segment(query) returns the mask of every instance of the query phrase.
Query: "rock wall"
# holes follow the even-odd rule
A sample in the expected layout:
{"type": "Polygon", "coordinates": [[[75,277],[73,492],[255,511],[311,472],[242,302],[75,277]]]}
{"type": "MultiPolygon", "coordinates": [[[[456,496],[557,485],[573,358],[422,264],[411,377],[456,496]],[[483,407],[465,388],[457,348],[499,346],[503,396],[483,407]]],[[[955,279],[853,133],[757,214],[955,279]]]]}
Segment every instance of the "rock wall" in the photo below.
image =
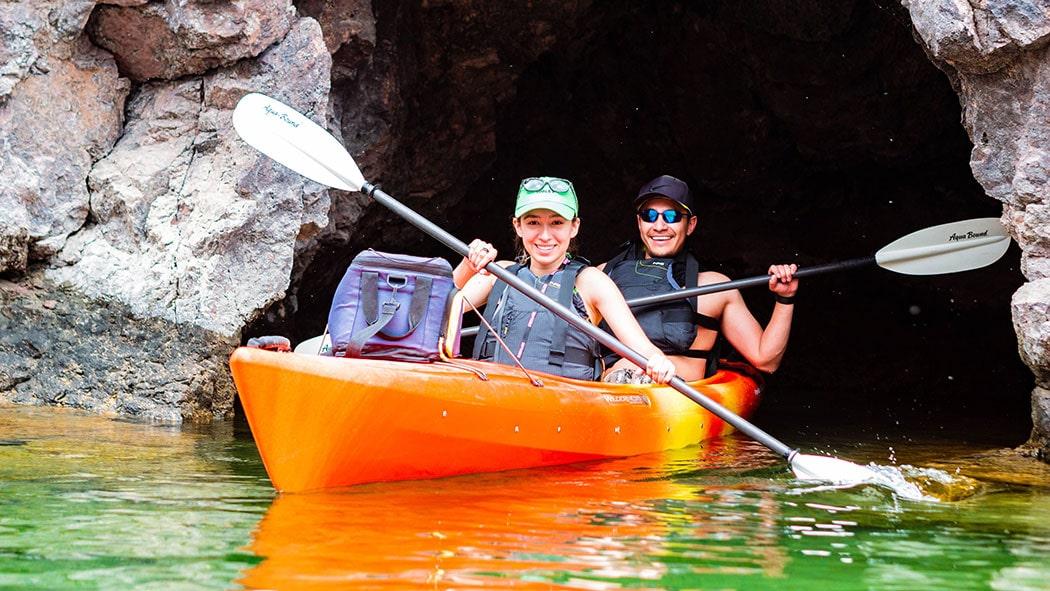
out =
{"type": "Polygon", "coordinates": [[[1036,376],[1036,386],[1032,393],[1034,430],[1028,447],[1041,457],[1050,458],[1050,272],[1050,70],[1050,6],[1043,0],[985,1],[950,0],[902,1],[912,18],[915,31],[931,57],[951,76],[964,110],[963,123],[974,145],[971,160],[972,173],[990,196],[1004,203],[1003,220],[1022,249],[1022,270],[1029,282],[1013,293],[1012,312],[1020,355],[1036,376]]]}
{"type": "Polygon", "coordinates": [[[47,260],[62,249],[69,235],[81,229],[88,215],[89,191],[84,181],[94,162],[108,153],[122,132],[124,103],[131,84],[119,75],[113,56],[97,47],[81,33],[94,6],[94,1],[0,3],[0,62],[0,140],[0,256],[0,270],[24,270],[28,260],[47,260]]]}
{"type": "Polygon", "coordinates": [[[316,20],[300,17],[289,0],[250,1],[233,3],[122,0],[104,2],[0,2],[3,65],[0,74],[0,272],[16,278],[29,272],[34,278],[4,292],[12,310],[0,345],[0,398],[24,403],[59,404],[161,420],[229,416],[234,395],[225,361],[246,322],[286,294],[296,248],[327,225],[328,191],[282,168],[238,140],[231,124],[232,110],[241,96],[253,90],[268,93],[328,124],[331,58],[316,20]],[[70,374],[70,359],[90,358],[91,372],[70,374]],[[56,379],[70,385],[57,396],[56,379]],[[53,304],[41,307],[27,302],[34,298],[53,304]],[[72,339],[86,321],[92,329],[72,339]],[[135,363],[141,354],[152,361],[135,363]]]}
{"type": "Polygon", "coordinates": [[[0,399],[11,403],[61,405],[153,421],[178,422],[185,420],[205,421],[231,414],[235,393],[225,364],[230,350],[237,344],[236,340],[186,324],[177,325],[161,319],[145,319],[132,313],[127,306],[112,300],[92,300],[74,290],[55,285],[36,271],[15,281],[0,280],[0,399]]]}
{"type": "Polygon", "coordinates": [[[136,314],[193,325],[232,336],[261,310],[281,297],[288,286],[295,243],[299,235],[308,235],[327,225],[328,191],[280,167],[241,141],[232,127],[231,114],[238,99],[249,91],[266,92],[316,116],[322,123],[327,118],[330,63],[316,20],[300,19],[284,38],[256,59],[198,76],[140,85],[129,102],[124,133],[111,152],[97,162],[86,179],[92,195],[89,220],[50,263],[49,278],[74,286],[94,297],[112,297],[127,303],[136,314]]]}

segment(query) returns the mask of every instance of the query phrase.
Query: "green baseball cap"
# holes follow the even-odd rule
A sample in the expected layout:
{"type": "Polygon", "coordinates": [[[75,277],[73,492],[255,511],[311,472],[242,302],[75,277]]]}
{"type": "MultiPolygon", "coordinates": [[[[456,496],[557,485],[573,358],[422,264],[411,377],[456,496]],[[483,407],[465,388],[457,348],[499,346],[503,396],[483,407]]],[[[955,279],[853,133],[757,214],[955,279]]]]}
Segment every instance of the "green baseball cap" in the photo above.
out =
{"type": "Polygon", "coordinates": [[[555,177],[531,177],[522,180],[518,191],[514,214],[515,219],[526,213],[538,209],[547,209],[552,211],[568,220],[576,219],[578,212],[578,202],[572,183],[567,180],[555,177]]]}

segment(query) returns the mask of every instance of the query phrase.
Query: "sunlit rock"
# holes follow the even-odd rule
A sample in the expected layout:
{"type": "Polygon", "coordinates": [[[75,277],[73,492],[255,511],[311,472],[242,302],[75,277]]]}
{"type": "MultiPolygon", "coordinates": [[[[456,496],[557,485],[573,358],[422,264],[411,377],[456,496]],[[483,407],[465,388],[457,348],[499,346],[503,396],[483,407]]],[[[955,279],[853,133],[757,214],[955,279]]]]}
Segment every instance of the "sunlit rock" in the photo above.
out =
{"type": "Polygon", "coordinates": [[[1013,237],[1022,248],[1022,270],[1026,276],[1033,281],[1050,277],[1050,198],[1049,200],[1016,206],[1008,205],[1004,215],[1013,237]]]}
{"type": "Polygon", "coordinates": [[[991,0],[983,2],[972,2],[965,0],[902,0],[902,4],[909,10],[915,29],[934,57],[962,71],[978,74],[995,71],[1016,58],[1020,51],[1043,44],[1050,36],[1050,14],[1043,0],[991,0]]]}
{"type": "Polygon", "coordinates": [[[29,9],[26,3],[0,3],[0,28],[4,33],[0,38],[0,101],[4,100],[10,93],[13,87],[28,75],[29,71],[40,55],[34,44],[33,37],[44,25],[39,12],[29,9]]]}
{"type": "Polygon", "coordinates": [[[1037,384],[1032,393],[1032,410],[1033,432],[1025,448],[1045,461],[1050,461],[1050,278],[1044,278],[1024,285],[1014,295],[1012,301],[1013,320],[1019,341],[1019,352],[1022,358],[1035,374],[1037,384]]]}
{"type": "Polygon", "coordinates": [[[1036,376],[1037,383],[1044,387],[1050,387],[1050,277],[1025,284],[1013,294],[1012,307],[1014,324],[1019,340],[1019,351],[1023,360],[1031,367],[1036,376]]]}
{"type": "Polygon", "coordinates": [[[328,108],[329,59],[316,20],[301,19],[283,41],[255,60],[200,78],[144,85],[130,102],[126,132],[110,154],[96,165],[91,174],[91,223],[70,240],[48,275],[89,295],[120,300],[138,315],[198,326],[225,335],[235,335],[267,305],[282,297],[288,286],[297,238],[325,225],[329,201],[326,190],[281,167],[241,141],[231,123],[232,110],[241,96],[252,91],[268,92],[324,122],[328,108]]]}
{"type": "Polygon", "coordinates": [[[119,77],[111,55],[93,46],[80,32],[90,12],[93,2],[22,3],[0,3],[0,20],[5,32],[0,52],[11,57],[0,68],[0,232],[9,254],[0,263],[0,271],[24,271],[26,261],[46,259],[62,248],[68,235],[80,228],[86,220],[89,198],[85,180],[92,164],[107,153],[120,134],[124,103],[129,87],[127,80],[119,77]]]}
{"type": "Polygon", "coordinates": [[[240,2],[213,2],[202,0],[183,1],[167,0],[163,2],[122,2],[117,5],[100,6],[95,12],[89,29],[93,40],[99,45],[113,52],[122,72],[135,80],[172,79],[188,75],[199,75],[213,68],[231,65],[239,60],[257,55],[285,35],[297,18],[291,0],[248,0],[240,2]]]}

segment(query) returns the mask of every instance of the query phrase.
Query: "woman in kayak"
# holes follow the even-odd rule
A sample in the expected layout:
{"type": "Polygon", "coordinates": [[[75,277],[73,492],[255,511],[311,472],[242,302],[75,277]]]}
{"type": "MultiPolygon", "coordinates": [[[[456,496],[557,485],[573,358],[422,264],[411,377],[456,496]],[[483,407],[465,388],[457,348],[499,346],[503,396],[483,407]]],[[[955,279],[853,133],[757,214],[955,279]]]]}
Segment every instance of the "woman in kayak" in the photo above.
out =
{"type": "MultiPolygon", "coordinates": [[[[607,275],[572,258],[569,252],[572,241],[579,231],[578,202],[571,181],[552,177],[524,178],[519,188],[512,223],[524,253],[522,262],[503,260],[496,263],[594,324],[604,319],[620,341],[647,358],[646,374],[659,383],[667,383],[674,375],[675,367],[659,349],[650,342],[633,316],[620,291],[607,275]]],[[[584,380],[595,380],[601,373],[599,344],[583,331],[558,318],[553,313],[484,270],[485,265],[496,260],[497,251],[490,243],[475,239],[469,246],[469,252],[453,272],[454,281],[469,305],[477,309],[486,302],[484,317],[498,334],[498,339],[483,322],[475,342],[473,358],[507,364],[515,364],[512,354],[527,369],[584,380]]]]}

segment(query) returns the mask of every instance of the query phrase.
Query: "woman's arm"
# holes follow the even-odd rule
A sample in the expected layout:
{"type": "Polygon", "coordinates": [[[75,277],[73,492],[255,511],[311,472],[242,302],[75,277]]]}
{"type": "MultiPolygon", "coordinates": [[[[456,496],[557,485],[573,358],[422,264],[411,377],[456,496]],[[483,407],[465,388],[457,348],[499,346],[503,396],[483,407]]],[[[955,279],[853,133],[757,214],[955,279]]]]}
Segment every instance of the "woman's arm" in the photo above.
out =
{"type": "Polygon", "coordinates": [[[646,374],[659,383],[667,383],[675,374],[675,366],[646,336],[625,301],[621,292],[609,277],[595,268],[587,268],[582,271],[577,280],[577,287],[589,308],[596,310],[600,317],[594,320],[606,319],[615,337],[628,347],[647,358],[646,374]]]}
{"type": "MultiPolygon", "coordinates": [[[[481,274],[477,274],[470,278],[460,290],[460,294],[467,303],[464,304],[464,312],[474,310],[476,307],[479,316],[482,312],[485,304],[497,279],[494,275],[487,273],[481,274]]],[[[513,261],[496,261],[497,265],[506,268],[513,264],[513,261]]]]}
{"type": "MultiPolygon", "coordinates": [[[[453,280],[465,302],[464,311],[475,309],[480,313],[497,278],[484,269],[489,263],[494,261],[497,255],[496,249],[488,243],[475,238],[468,247],[468,255],[464,257],[453,271],[453,280]]],[[[500,261],[496,263],[505,268],[512,264],[510,261],[500,261]]]]}

